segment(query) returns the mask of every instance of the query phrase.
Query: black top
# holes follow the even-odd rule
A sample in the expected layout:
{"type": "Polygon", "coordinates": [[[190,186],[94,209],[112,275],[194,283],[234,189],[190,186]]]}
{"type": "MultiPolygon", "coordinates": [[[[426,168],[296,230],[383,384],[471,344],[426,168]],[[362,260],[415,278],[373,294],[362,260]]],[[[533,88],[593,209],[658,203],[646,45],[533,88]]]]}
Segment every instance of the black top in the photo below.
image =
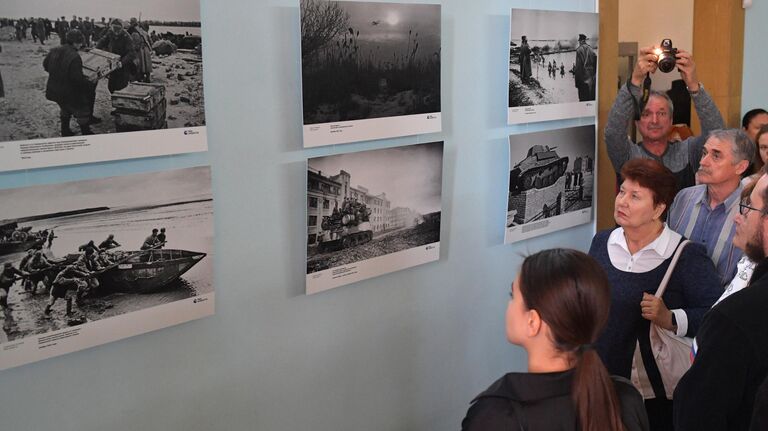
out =
{"type": "MultiPolygon", "coordinates": [[[[462,423],[462,430],[468,431],[521,430],[579,430],[578,421],[571,393],[574,370],[561,372],[549,373],[508,373],[475,398],[462,423]],[[521,427],[521,416],[524,425],[521,427]]],[[[642,397],[629,381],[620,377],[613,377],[614,385],[620,402],[622,419],[627,431],[648,430],[649,426],[642,397]]]]}
{"type": "Polygon", "coordinates": [[[690,370],[682,377],[674,393],[674,413],[675,429],[679,431],[734,430],[748,430],[758,389],[768,374],[768,319],[765,314],[768,309],[768,259],[764,259],[755,269],[748,287],[728,297],[707,313],[697,336],[698,351],[690,370]]]}

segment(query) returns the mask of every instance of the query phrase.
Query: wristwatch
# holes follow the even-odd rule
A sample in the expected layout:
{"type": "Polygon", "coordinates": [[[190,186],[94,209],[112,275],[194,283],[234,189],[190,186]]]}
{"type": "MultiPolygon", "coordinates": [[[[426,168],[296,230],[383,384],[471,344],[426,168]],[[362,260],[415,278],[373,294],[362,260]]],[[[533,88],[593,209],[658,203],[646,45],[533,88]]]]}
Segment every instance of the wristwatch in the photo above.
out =
{"type": "Polygon", "coordinates": [[[700,82],[698,83],[699,89],[696,91],[691,91],[689,87],[686,86],[686,88],[691,96],[696,96],[704,87],[702,83],[700,82]]]}

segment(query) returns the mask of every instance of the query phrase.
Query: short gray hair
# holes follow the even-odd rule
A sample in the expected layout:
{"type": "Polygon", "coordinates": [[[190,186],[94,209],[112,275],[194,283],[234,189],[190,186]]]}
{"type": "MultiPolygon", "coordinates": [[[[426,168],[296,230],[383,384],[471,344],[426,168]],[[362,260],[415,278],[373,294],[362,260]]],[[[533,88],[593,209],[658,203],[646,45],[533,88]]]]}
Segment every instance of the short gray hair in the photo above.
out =
{"type": "Polygon", "coordinates": [[[672,99],[664,92],[659,91],[655,90],[651,90],[649,93],[649,99],[652,97],[658,97],[664,99],[667,103],[669,110],[670,117],[672,117],[674,110],[674,105],[672,99]]]}
{"type": "Polygon", "coordinates": [[[707,139],[714,138],[723,141],[729,142],[731,145],[733,155],[736,163],[746,159],[751,165],[755,154],[755,145],[741,129],[719,129],[710,132],[707,139]]]}

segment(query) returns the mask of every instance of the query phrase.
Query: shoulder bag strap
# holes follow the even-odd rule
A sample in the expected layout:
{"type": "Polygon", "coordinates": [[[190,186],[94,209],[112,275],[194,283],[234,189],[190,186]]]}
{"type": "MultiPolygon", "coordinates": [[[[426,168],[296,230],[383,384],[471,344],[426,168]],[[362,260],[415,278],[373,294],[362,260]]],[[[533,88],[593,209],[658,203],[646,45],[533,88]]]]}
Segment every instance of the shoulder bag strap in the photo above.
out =
{"type": "Polygon", "coordinates": [[[684,248],[687,244],[692,241],[685,239],[680,242],[667,270],[655,294],[656,297],[658,298],[662,297],[666,289],[667,285],[682,252],[684,248]]]}

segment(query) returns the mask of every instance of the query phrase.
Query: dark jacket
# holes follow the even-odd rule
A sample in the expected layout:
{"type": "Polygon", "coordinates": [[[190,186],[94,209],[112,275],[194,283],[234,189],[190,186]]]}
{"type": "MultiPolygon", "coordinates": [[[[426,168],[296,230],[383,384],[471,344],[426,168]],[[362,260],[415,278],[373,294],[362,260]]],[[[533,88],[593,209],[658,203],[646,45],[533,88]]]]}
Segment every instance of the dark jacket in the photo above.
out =
{"type": "Polygon", "coordinates": [[[748,429],[758,388],[768,375],[768,319],[765,314],[768,309],[768,259],[764,259],[755,269],[748,287],[728,297],[708,312],[697,335],[698,350],[691,368],[681,379],[674,393],[674,415],[675,429],[679,431],[698,430],[723,430],[736,431],[748,429]]]}
{"type": "Polygon", "coordinates": [[[763,431],[768,429],[768,378],[765,378],[756,395],[751,423],[750,427],[750,431],[763,431]]]}
{"type": "Polygon", "coordinates": [[[121,62],[125,68],[127,62],[133,60],[135,56],[132,37],[124,30],[122,30],[118,33],[108,30],[98,42],[96,47],[99,49],[106,50],[110,52],[121,56],[121,62]]]}
{"type": "Polygon", "coordinates": [[[92,85],[82,73],[82,60],[74,46],[67,44],[52,48],[43,61],[43,67],[49,74],[46,89],[46,98],[57,103],[74,107],[83,107],[88,109],[89,105],[88,99],[89,89],[92,85]]]}
{"type": "MultiPolygon", "coordinates": [[[[572,388],[573,370],[563,372],[549,373],[508,373],[475,398],[462,423],[462,431],[489,431],[502,430],[506,431],[531,430],[578,430],[577,417],[571,394],[572,388]],[[519,411],[527,427],[521,427],[515,405],[519,405],[519,411]]],[[[627,431],[648,430],[649,426],[642,397],[628,380],[618,377],[613,377],[614,385],[620,402],[622,419],[627,431]]]]}
{"type": "Polygon", "coordinates": [[[117,33],[108,28],[97,44],[96,48],[107,50],[112,53],[120,55],[122,67],[109,74],[108,83],[108,88],[111,93],[125,88],[135,73],[135,65],[134,61],[136,57],[132,38],[124,29],[117,33]]]}

